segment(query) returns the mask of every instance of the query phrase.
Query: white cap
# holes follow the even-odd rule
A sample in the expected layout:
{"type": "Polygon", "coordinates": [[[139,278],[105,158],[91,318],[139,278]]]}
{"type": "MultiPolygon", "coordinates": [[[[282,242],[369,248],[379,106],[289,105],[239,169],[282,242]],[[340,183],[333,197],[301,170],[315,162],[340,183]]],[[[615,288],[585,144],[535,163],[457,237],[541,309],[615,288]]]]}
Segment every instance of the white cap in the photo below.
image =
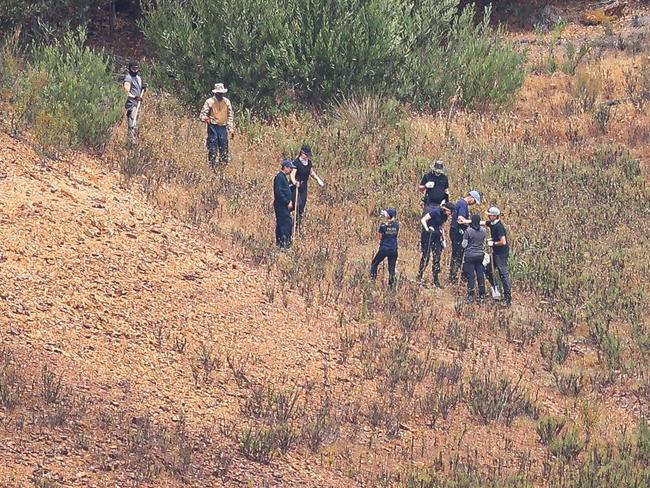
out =
{"type": "Polygon", "coordinates": [[[491,216],[497,216],[497,217],[501,215],[501,213],[500,209],[495,206],[493,206],[489,208],[486,213],[491,216]]]}

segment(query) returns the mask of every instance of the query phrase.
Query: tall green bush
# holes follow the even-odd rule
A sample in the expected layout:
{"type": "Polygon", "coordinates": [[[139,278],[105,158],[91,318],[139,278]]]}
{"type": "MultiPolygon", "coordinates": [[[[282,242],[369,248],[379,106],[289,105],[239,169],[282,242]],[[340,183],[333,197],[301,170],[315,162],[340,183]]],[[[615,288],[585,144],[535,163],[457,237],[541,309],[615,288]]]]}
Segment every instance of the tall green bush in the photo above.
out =
{"type": "Polygon", "coordinates": [[[143,30],[156,52],[163,84],[196,106],[215,81],[223,81],[231,87],[234,99],[258,111],[267,111],[288,98],[318,104],[340,96],[349,96],[356,92],[386,92],[424,107],[439,108],[460,88],[466,104],[475,107],[506,104],[522,85],[525,75],[523,68],[524,57],[502,39],[500,33],[489,26],[489,9],[480,24],[475,23],[475,10],[469,6],[458,16],[459,0],[273,0],[263,3],[252,0],[234,0],[225,7],[209,0],[145,0],[143,30]]]}
{"type": "Polygon", "coordinates": [[[68,32],[61,40],[35,49],[32,63],[17,88],[16,105],[23,121],[34,129],[34,133],[41,144],[56,151],[83,146],[95,148],[100,146],[108,139],[110,127],[118,120],[122,112],[121,102],[123,98],[119,84],[114,79],[107,57],[85,46],[86,34],[84,28],[74,32],[68,32]]]}

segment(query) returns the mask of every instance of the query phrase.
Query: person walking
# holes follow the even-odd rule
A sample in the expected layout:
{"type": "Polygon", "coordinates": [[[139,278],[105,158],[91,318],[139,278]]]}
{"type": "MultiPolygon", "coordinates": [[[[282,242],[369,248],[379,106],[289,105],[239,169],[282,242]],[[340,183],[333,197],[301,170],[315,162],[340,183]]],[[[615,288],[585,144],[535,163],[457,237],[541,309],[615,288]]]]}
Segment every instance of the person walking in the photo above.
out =
{"type": "Polygon", "coordinates": [[[139,110],[142,102],[145,89],[146,88],[139,73],[140,67],[138,61],[133,60],[128,62],[128,72],[125,76],[123,83],[123,87],[127,95],[127,99],[125,105],[127,121],[127,138],[130,144],[136,144],[138,117],[139,110]]]}
{"type": "Polygon", "coordinates": [[[443,161],[435,161],[431,166],[430,171],[423,175],[418,188],[424,192],[423,201],[425,214],[429,212],[432,208],[439,206],[444,202],[449,200],[449,183],[443,161]]]}
{"type": "MultiPolygon", "coordinates": [[[[310,177],[316,180],[320,187],[324,187],[324,181],[318,176],[313,168],[312,157],[312,151],[310,146],[305,144],[302,147],[298,156],[294,161],[295,168],[291,174],[291,180],[294,185],[295,191],[298,191],[298,208],[295,216],[298,230],[300,229],[307,202],[308,192],[308,183],[310,177]]],[[[294,201],[296,201],[294,195],[294,201]]]]}
{"type": "Polygon", "coordinates": [[[205,101],[199,115],[200,121],[207,123],[207,139],[206,144],[208,151],[208,161],[210,166],[213,170],[217,168],[217,162],[226,165],[229,161],[229,138],[234,137],[234,113],[230,100],[223,95],[228,92],[223,83],[216,83],[212,92],[213,95],[205,101]]]}
{"type": "Polygon", "coordinates": [[[289,175],[296,168],[291,160],[283,160],[281,166],[281,170],[275,175],[273,186],[274,199],[273,203],[276,220],[275,237],[276,235],[276,245],[281,248],[287,248],[291,246],[292,241],[293,221],[291,215],[293,208],[292,194],[288,179],[289,175]]]}
{"type": "Polygon", "coordinates": [[[420,261],[417,280],[420,281],[429,262],[432,258],[432,266],[433,284],[438,288],[444,288],[439,280],[441,255],[446,244],[444,240],[443,225],[453,213],[454,208],[454,204],[450,202],[445,202],[438,207],[432,209],[422,217],[421,248],[422,255],[420,261]]]}
{"type": "MultiPolygon", "coordinates": [[[[505,306],[510,306],[512,301],[512,290],[511,279],[509,275],[508,263],[509,255],[509,242],[507,230],[501,220],[502,213],[499,208],[494,206],[489,208],[487,212],[488,218],[486,225],[490,232],[490,238],[487,243],[492,250],[492,255],[493,263],[500,276],[503,288],[504,302],[505,306]]],[[[491,267],[487,267],[486,273],[489,281],[494,287],[496,283],[491,267]]]]}
{"type": "Polygon", "coordinates": [[[387,220],[379,226],[380,242],[379,249],[372,261],[370,273],[372,278],[376,279],[378,267],[384,259],[388,259],[389,287],[394,288],[396,284],[396,264],[398,257],[398,236],[400,228],[400,223],[396,220],[397,212],[395,208],[390,208],[381,211],[381,215],[387,220]]]}
{"type": "Polygon", "coordinates": [[[465,231],[463,235],[462,245],[464,252],[463,274],[467,282],[467,303],[473,303],[475,296],[475,284],[478,284],[479,298],[481,302],[485,299],[485,269],[483,262],[485,253],[484,250],[487,232],[481,225],[480,215],[474,213],[471,217],[469,226],[465,231]]]}
{"type": "Polygon", "coordinates": [[[454,211],[452,215],[450,229],[450,238],[452,250],[449,279],[451,284],[457,284],[458,280],[458,273],[462,264],[464,252],[462,245],[463,235],[469,224],[471,223],[469,213],[469,206],[476,204],[480,204],[481,198],[479,192],[475,190],[471,190],[467,195],[460,199],[455,204],[454,211]]]}

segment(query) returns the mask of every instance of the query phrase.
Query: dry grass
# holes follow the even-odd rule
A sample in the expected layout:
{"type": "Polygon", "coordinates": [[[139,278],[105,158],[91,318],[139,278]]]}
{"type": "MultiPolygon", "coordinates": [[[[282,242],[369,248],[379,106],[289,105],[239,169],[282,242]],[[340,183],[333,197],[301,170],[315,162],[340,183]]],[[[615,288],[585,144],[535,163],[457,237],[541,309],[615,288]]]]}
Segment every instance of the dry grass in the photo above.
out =
{"type": "MultiPolygon", "coordinates": [[[[398,111],[382,112],[374,102],[351,101],[324,115],[296,114],[271,123],[240,117],[232,164],[220,175],[207,170],[203,125],[184,114],[173,99],[163,97],[146,105],[139,148],[130,152],[117,132],[105,156],[123,174],[122,184],[142,190],[160,210],[230,241],[241,258],[267,269],[265,300],[290,308],[288,289],[302,295],[301,309],[291,310],[310,323],[321,323],[317,311],[327,307],[340,320],[324,331],[335,349],[336,372],[324,361],[321,381],[287,384],[280,369],[263,381],[251,374],[256,360],[245,351],[226,351],[207,342],[187,344],[184,336],[154,335],[158,349],[170,349],[182,358],[197,389],[232,380],[240,390],[240,412],[210,436],[183,418],[176,427],[159,424],[144,414],[131,424],[123,418],[104,419],[107,434],[129,440],[104,461],[107,470],[128,466],[143,480],[192,477],[194,465],[211,464],[225,481],[234,457],[275,466],[302,455],[328,470],[346,475],[350,483],[386,486],[546,486],[579,487],[593,467],[624,465],[626,480],[643,476],[639,467],[647,463],[648,437],[646,419],[650,392],[648,375],[647,268],[642,232],[648,220],[649,123],[645,65],[641,59],[616,53],[598,60],[585,55],[572,76],[564,73],[531,75],[513,112],[496,114],[461,113],[421,116],[398,111]],[[411,284],[418,261],[419,178],[433,158],[448,162],[454,199],[475,186],[485,195],[480,211],[495,203],[502,208],[513,241],[512,271],[515,278],[515,306],[509,313],[493,306],[467,306],[456,300],[463,289],[434,291],[411,284]],[[292,156],[305,140],[314,147],[316,168],[328,183],[323,192],[313,186],[303,235],[288,254],[274,247],[270,183],[282,157],[292,156]],[[378,208],[397,206],[403,226],[398,267],[402,278],[395,294],[384,289],[385,275],[374,285],[368,278],[368,263],[375,249],[378,208]],[[598,109],[604,101],[621,99],[606,115],[598,109]]],[[[18,409],[23,401],[20,379],[9,360],[0,365],[0,391],[3,401],[18,409]]],[[[59,377],[48,375],[48,397],[52,399],[59,377]]]]}

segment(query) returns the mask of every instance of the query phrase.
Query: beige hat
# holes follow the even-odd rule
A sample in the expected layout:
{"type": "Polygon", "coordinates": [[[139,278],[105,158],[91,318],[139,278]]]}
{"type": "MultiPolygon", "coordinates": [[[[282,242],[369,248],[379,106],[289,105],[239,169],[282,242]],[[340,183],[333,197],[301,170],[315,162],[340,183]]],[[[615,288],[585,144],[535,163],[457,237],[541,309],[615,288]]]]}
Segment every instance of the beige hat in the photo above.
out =
{"type": "Polygon", "coordinates": [[[212,93],[226,93],[228,90],[225,88],[223,83],[216,83],[213,90],[212,89],[212,93]]]}

